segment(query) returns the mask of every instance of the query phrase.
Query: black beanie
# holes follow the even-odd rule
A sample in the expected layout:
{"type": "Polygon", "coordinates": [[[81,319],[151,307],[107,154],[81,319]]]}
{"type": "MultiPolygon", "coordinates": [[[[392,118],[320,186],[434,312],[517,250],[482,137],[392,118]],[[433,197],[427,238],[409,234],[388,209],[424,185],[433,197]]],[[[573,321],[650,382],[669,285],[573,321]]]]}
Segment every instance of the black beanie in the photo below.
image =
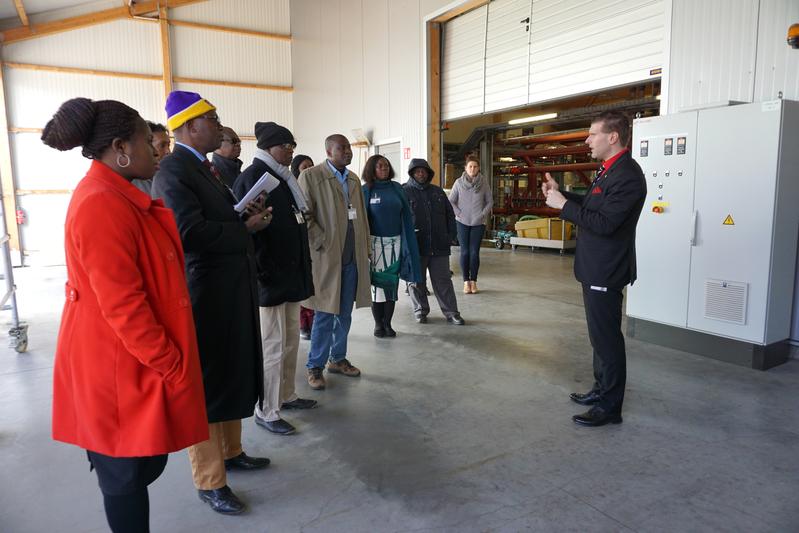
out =
{"type": "Polygon", "coordinates": [[[292,134],[288,129],[273,122],[256,122],[254,128],[255,133],[257,140],[257,147],[264,150],[274,146],[289,143],[297,144],[292,134]]]}

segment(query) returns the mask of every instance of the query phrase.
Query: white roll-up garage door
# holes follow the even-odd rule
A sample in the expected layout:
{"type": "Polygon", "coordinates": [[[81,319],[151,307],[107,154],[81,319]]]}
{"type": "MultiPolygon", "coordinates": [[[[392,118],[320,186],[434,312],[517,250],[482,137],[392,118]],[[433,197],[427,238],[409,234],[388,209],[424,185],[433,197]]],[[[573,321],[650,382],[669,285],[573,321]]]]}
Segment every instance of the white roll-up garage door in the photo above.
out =
{"type": "Polygon", "coordinates": [[[488,5],[488,13],[486,55],[485,101],[484,112],[523,105],[528,101],[529,30],[532,4],[530,0],[495,0],[488,5]]]}
{"type": "Polygon", "coordinates": [[[559,0],[534,0],[530,54],[530,77],[528,102],[533,103],[643,81],[661,75],[652,71],[662,67],[665,30],[665,14],[662,0],[592,0],[563,2],[559,0]]]}
{"type": "Polygon", "coordinates": [[[449,119],[482,113],[484,109],[484,89],[486,28],[487,6],[482,6],[446,23],[444,29],[442,67],[442,118],[449,119]]]}
{"type": "Polygon", "coordinates": [[[666,21],[664,0],[493,0],[488,4],[449,21],[444,26],[442,69],[442,118],[446,120],[555,99],[658,78],[663,65],[666,21]]]}

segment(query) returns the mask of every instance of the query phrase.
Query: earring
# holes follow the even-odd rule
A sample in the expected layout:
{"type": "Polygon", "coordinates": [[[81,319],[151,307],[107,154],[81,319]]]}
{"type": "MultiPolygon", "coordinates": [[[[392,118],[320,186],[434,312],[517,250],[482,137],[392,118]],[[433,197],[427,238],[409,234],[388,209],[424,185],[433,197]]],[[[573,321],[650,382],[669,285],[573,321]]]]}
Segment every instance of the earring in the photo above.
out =
{"type": "Polygon", "coordinates": [[[126,154],[122,153],[123,154],[118,154],[116,161],[118,166],[121,168],[126,168],[130,165],[131,161],[131,158],[126,154]],[[121,159],[124,155],[126,162],[123,164],[121,159]]]}

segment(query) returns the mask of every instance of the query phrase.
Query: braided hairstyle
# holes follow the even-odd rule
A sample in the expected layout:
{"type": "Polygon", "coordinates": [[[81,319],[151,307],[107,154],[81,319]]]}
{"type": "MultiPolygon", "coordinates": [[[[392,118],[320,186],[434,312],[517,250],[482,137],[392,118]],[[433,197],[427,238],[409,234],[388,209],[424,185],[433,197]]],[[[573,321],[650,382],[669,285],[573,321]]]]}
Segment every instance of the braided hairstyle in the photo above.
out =
{"type": "Polygon", "coordinates": [[[41,139],[46,145],[61,151],[65,151],[81,145],[83,156],[90,159],[99,159],[115,138],[130,140],[135,132],[139,115],[137,111],[120,102],[112,100],[93,101],[86,98],[74,98],[63,103],[44,128],[41,139]]]}

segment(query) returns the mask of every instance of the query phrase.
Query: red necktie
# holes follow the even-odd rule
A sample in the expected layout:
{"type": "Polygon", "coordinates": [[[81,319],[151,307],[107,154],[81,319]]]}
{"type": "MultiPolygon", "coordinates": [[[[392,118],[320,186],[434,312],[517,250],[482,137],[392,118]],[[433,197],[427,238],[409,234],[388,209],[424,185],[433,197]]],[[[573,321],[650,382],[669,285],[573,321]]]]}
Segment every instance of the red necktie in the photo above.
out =
{"type": "Polygon", "coordinates": [[[203,162],[204,166],[209,169],[209,170],[215,178],[223,184],[224,184],[224,182],[221,175],[214,165],[208,160],[206,158],[203,162]]]}

